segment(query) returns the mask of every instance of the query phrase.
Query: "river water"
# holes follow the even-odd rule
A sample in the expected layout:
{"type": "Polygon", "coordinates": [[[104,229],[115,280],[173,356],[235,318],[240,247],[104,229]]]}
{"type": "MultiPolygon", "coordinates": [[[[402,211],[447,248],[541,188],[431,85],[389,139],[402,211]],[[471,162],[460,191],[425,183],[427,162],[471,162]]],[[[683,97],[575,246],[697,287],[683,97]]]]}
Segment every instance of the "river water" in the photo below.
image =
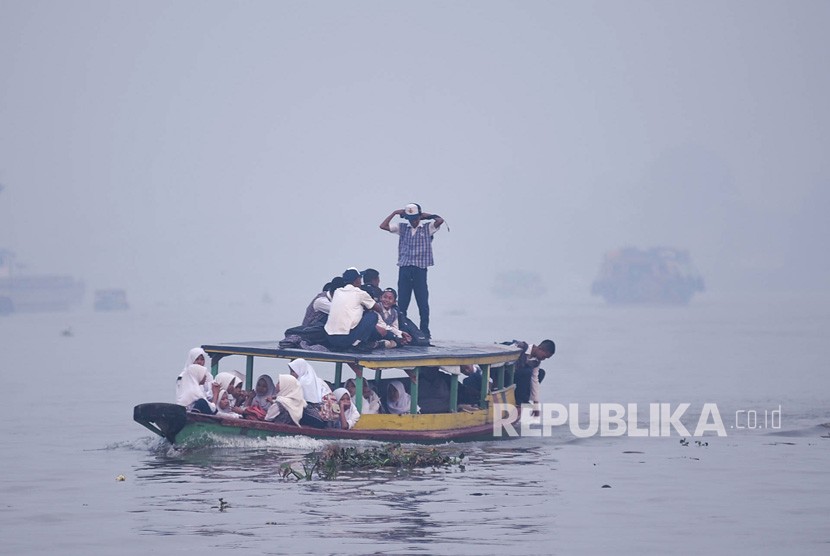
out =
{"type": "MultiPolygon", "coordinates": [[[[465,453],[466,466],[408,472],[343,472],[335,481],[281,479],[282,463],[300,464],[305,453],[324,447],[323,442],[300,438],[256,440],[226,439],[204,448],[173,448],[132,421],[132,406],[148,401],[173,401],[175,379],[191,346],[207,343],[277,338],[292,321],[278,316],[288,309],[269,305],[208,310],[193,307],[138,309],[123,313],[18,314],[0,319],[0,362],[4,381],[0,491],[0,535],[3,554],[82,554],[213,553],[241,548],[246,554],[500,554],[591,554],[603,551],[644,554],[713,552],[815,554],[830,551],[830,372],[826,350],[830,336],[830,300],[803,296],[716,298],[704,295],[687,307],[610,307],[587,303],[539,305],[520,316],[510,305],[433,315],[435,337],[453,340],[555,339],[558,353],[544,365],[549,374],[543,385],[543,401],[577,405],[584,428],[591,403],[639,404],[639,421],[647,426],[649,403],[691,404],[683,423],[693,430],[703,404],[715,404],[727,435],[643,437],[574,436],[567,425],[553,428],[551,436],[438,446],[448,454],[465,453]],[[779,422],[768,420],[780,408],[779,422]]],[[[284,362],[263,363],[255,372],[285,373],[284,362]]],[[[330,379],[333,370],[322,367],[321,375],[330,379]]]]}

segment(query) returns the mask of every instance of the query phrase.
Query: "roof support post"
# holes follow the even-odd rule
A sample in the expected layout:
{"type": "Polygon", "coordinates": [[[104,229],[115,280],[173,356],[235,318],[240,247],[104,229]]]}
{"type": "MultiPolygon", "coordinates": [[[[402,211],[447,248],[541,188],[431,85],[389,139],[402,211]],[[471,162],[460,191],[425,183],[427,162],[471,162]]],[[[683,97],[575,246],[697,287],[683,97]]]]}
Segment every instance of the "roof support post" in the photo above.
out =
{"type": "Polygon", "coordinates": [[[485,409],[487,408],[487,396],[489,392],[489,388],[490,364],[484,364],[480,366],[482,371],[481,389],[480,396],[480,408],[485,409]]]}
{"type": "Polygon", "coordinates": [[[410,414],[418,414],[418,379],[420,371],[420,367],[416,367],[410,372],[411,384],[410,395],[411,399],[410,414]]]}
{"type": "Polygon", "coordinates": [[[335,365],[335,372],[334,383],[335,389],[341,387],[342,371],[343,362],[337,362],[335,365]]]}
{"type": "Polygon", "coordinates": [[[507,373],[506,384],[511,386],[514,382],[515,363],[509,363],[507,364],[506,365],[507,373]]]}
{"type": "Polygon", "coordinates": [[[363,368],[358,366],[354,369],[356,377],[355,380],[355,397],[354,401],[356,408],[359,413],[362,412],[363,394],[363,368]]]}
{"type": "Polygon", "coordinates": [[[450,383],[450,413],[457,413],[458,393],[458,387],[459,381],[457,375],[450,375],[451,382],[450,383]]]}
{"type": "Polygon", "coordinates": [[[497,373],[497,389],[504,389],[505,379],[505,369],[506,365],[503,365],[498,368],[497,373]]]}
{"type": "Polygon", "coordinates": [[[246,356],[246,390],[253,390],[253,379],[254,357],[252,356],[246,356]]]}

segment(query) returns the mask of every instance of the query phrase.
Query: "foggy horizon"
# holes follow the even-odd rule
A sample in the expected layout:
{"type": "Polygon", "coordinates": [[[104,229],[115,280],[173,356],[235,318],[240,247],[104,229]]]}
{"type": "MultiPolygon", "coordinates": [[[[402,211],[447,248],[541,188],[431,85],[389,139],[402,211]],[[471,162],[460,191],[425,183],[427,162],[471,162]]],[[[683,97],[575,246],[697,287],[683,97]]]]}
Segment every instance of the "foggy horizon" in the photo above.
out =
{"type": "Polygon", "coordinates": [[[540,274],[547,289],[546,299],[586,299],[605,252],[625,246],[687,248],[710,292],[829,292],[830,262],[822,240],[830,235],[825,211],[830,199],[830,173],[825,152],[830,118],[826,36],[830,4],[819,2],[648,3],[456,2],[383,3],[221,2],[0,2],[0,248],[11,249],[29,272],[71,274],[85,282],[87,289],[124,287],[131,299],[148,305],[173,298],[259,301],[263,294],[304,306],[326,281],[349,266],[378,268],[384,285],[396,285],[396,237],[377,227],[390,212],[414,201],[445,218],[449,228],[436,234],[429,290],[440,300],[460,293],[489,294],[499,271],[517,269],[540,274]]]}

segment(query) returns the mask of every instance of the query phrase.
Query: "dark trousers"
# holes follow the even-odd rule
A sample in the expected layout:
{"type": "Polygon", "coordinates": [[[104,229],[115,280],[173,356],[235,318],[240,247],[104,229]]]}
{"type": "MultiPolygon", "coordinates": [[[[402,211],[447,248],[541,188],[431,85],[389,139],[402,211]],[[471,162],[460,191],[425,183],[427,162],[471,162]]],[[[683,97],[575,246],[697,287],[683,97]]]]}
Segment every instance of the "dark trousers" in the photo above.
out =
{"type": "MultiPolygon", "coordinates": [[[[516,404],[525,404],[529,403],[530,393],[530,389],[533,367],[523,367],[516,370],[514,374],[514,382],[516,386],[515,391],[516,404]]],[[[538,378],[540,385],[545,378],[545,373],[544,369],[539,369],[538,378]]]]}
{"type": "Polygon", "coordinates": [[[329,335],[328,340],[332,348],[339,350],[347,349],[355,345],[355,342],[361,342],[376,341],[381,339],[375,327],[378,321],[378,314],[374,311],[366,311],[358,324],[347,335],[329,335]]]}
{"type": "Polygon", "coordinates": [[[207,400],[202,398],[202,399],[197,400],[193,406],[192,411],[207,414],[215,414],[217,410],[211,410],[210,406],[207,400]]]}
{"type": "Polygon", "coordinates": [[[414,266],[399,266],[398,291],[398,299],[397,303],[400,311],[407,314],[412,294],[414,292],[419,311],[420,322],[419,328],[427,337],[431,336],[429,329],[429,306],[428,299],[429,295],[427,283],[427,269],[414,266]]]}

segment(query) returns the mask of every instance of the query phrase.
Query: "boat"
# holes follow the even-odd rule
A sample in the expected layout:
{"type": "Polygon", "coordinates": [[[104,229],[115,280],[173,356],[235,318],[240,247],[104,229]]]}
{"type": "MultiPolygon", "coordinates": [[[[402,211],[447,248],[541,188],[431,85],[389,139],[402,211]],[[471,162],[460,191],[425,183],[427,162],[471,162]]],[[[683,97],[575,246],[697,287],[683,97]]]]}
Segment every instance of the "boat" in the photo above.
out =
{"type": "Polygon", "coordinates": [[[125,290],[121,289],[100,289],[95,291],[94,296],[94,309],[99,312],[106,311],[124,311],[129,309],[125,290]]]}
{"type": "MultiPolygon", "coordinates": [[[[429,346],[404,346],[392,349],[380,349],[366,354],[306,350],[302,349],[281,349],[276,341],[212,344],[201,346],[211,358],[211,372],[214,378],[227,358],[245,358],[246,389],[253,389],[255,362],[274,358],[292,360],[299,357],[311,362],[334,364],[334,388],[343,386],[343,366],[355,373],[356,395],[353,402],[359,412],[362,408],[363,376],[374,370],[374,386],[383,399],[388,382],[399,378],[387,378],[391,371],[404,369],[412,380],[401,380],[409,384],[411,406],[409,414],[363,414],[351,430],[323,429],[271,423],[266,421],[229,418],[187,411],[183,406],[167,403],[148,403],[134,406],[134,420],[174,444],[196,445],[210,443],[212,435],[225,435],[261,438],[272,436],[305,436],[323,439],[345,439],[425,443],[493,439],[493,404],[515,404],[515,385],[513,381],[515,364],[522,352],[520,348],[498,344],[470,344],[439,342],[429,346]],[[446,372],[457,374],[458,365],[478,364],[482,371],[481,389],[477,406],[458,404],[459,381],[457,376],[449,376],[450,395],[449,407],[442,413],[419,413],[419,375],[424,368],[440,367],[446,372]]],[[[504,421],[515,425],[517,416],[504,421]]]]}
{"type": "Polygon", "coordinates": [[[83,283],[68,275],[32,274],[21,273],[15,262],[16,257],[12,251],[0,249],[0,315],[18,312],[53,311],[65,311],[78,304],[82,301],[85,289],[83,283]]]}
{"type": "Polygon", "coordinates": [[[591,294],[603,297],[608,304],[668,304],[681,305],[688,304],[695,293],[704,291],[704,281],[693,265],[688,251],[669,247],[658,247],[642,250],[631,246],[606,253],[596,280],[592,283],[591,294]]]}

